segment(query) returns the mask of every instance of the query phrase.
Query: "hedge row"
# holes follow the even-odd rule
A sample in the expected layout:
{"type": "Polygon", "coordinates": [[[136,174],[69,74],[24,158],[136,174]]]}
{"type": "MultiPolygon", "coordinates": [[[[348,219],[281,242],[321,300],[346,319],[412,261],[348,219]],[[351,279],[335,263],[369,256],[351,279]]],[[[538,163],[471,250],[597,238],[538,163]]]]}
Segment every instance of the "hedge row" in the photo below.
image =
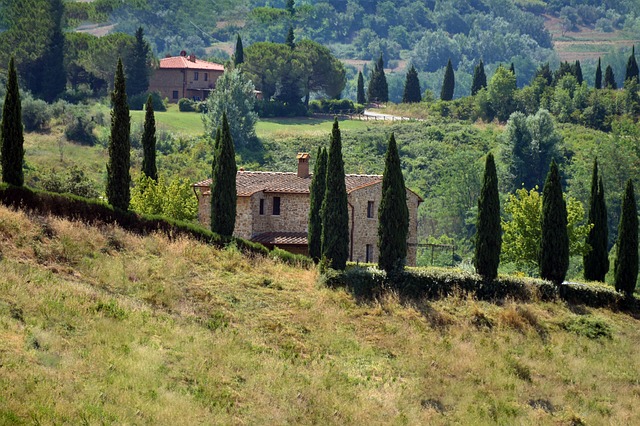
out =
{"type": "Polygon", "coordinates": [[[640,302],[635,298],[628,298],[612,289],[604,286],[573,283],[556,286],[550,282],[538,279],[510,277],[502,277],[490,282],[483,281],[480,276],[456,270],[435,268],[406,270],[401,273],[389,277],[383,272],[373,268],[351,267],[342,272],[330,270],[325,272],[322,278],[326,286],[334,288],[344,287],[357,297],[370,300],[388,291],[396,291],[401,298],[415,300],[425,299],[435,300],[454,295],[470,295],[480,300],[495,301],[510,299],[524,302],[537,300],[548,301],[562,300],[574,304],[579,304],[597,308],[603,307],[628,311],[640,311],[640,302]]]}
{"type": "Polygon", "coordinates": [[[244,254],[267,256],[282,260],[287,263],[305,267],[310,267],[313,263],[309,258],[278,250],[269,251],[264,245],[233,237],[224,237],[198,226],[189,223],[167,219],[163,217],[147,215],[142,215],[129,211],[125,212],[114,208],[103,202],[67,194],[59,194],[8,185],[0,183],[0,203],[8,207],[30,211],[43,215],[51,215],[66,219],[98,224],[115,224],[132,233],[145,236],[155,232],[163,233],[171,238],[186,236],[207,244],[222,248],[233,242],[244,254]]]}

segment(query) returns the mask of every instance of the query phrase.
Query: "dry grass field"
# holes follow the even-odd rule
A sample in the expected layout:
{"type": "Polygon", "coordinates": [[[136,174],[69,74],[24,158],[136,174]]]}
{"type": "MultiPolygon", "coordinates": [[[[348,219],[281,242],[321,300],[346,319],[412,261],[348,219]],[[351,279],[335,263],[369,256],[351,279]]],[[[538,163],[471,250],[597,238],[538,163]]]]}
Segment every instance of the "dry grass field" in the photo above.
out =
{"type": "Polygon", "coordinates": [[[640,321],[627,314],[554,303],[487,303],[461,297],[407,304],[390,295],[374,302],[360,303],[345,291],[328,289],[320,283],[316,271],[290,267],[269,259],[247,258],[233,247],[221,251],[186,239],[170,240],[162,236],[138,237],[111,226],[94,227],[47,217],[35,217],[1,207],[0,212],[0,389],[0,424],[501,424],[640,424],[640,321]]]}

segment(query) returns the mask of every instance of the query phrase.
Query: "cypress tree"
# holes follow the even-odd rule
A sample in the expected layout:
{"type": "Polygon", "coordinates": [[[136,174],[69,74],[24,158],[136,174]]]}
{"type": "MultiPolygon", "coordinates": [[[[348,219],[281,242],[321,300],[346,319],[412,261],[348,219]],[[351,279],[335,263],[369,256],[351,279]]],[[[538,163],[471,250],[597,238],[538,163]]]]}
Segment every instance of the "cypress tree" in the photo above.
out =
{"type": "Polygon", "coordinates": [[[295,49],[295,40],[294,31],[292,26],[290,26],[286,37],[285,44],[290,47],[291,50],[295,49]]]}
{"type": "Polygon", "coordinates": [[[599,57],[598,62],[598,64],[596,69],[595,78],[595,82],[594,86],[597,90],[602,88],[602,75],[601,64],[601,60],[599,57]]]}
{"type": "Polygon", "coordinates": [[[574,65],[574,74],[579,85],[583,83],[583,75],[581,67],[581,64],[579,60],[576,60],[575,64],[574,65]]]}
{"type": "Polygon", "coordinates": [[[509,70],[514,76],[516,76],[515,67],[514,63],[512,62],[511,62],[509,70]]]}
{"type": "Polygon", "coordinates": [[[633,184],[630,178],[627,183],[622,205],[622,212],[618,229],[618,236],[616,244],[616,257],[614,269],[615,275],[615,289],[626,294],[631,295],[635,289],[638,272],[638,216],[633,184]]]}
{"type": "Polygon", "coordinates": [[[234,65],[237,66],[245,61],[244,60],[243,46],[241,38],[239,34],[237,34],[237,38],[236,43],[234,57],[234,65]]]}
{"type": "Polygon", "coordinates": [[[24,140],[22,120],[21,103],[19,91],[18,80],[14,58],[10,58],[5,97],[3,107],[0,139],[1,149],[2,179],[5,183],[17,186],[22,186],[24,182],[23,166],[24,152],[24,140]]]}
{"type": "Polygon", "coordinates": [[[632,53],[628,59],[626,68],[626,72],[625,81],[630,79],[634,79],[638,80],[639,76],[639,68],[635,56],[635,45],[632,48],[632,53]]]}
{"type": "Polygon", "coordinates": [[[602,178],[598,176],[597,158],[594,163],[592,176],[589,215],[589,223],[594,224],[586,239],[587,244],[591,247],[591,251],[583,256],[584,276],[585,280],[604,282],[606,274],[609,270],[608,247],[608,232],[607,213],[602,181],[602,178]]]}
{"type": "Polygon", "coordinates": [[[52,32],[43,55],[39,60],[34,70],[36,77],[34,92],[48,102],[52,102],[65,90],[66,84],[66,72],[64,64],[64,50],[65,38],[62,26],[62,22],[64,11],[64,5],[62,0],[51,0],[50,5],[51,18],[53,22],[52,32]]]}
{"type": "Polygon", "coordinates": [[[147,91],[149,86],[149,70],[148,61],[150,49],[149,45],[144,39],[144,32],[142,26],[136,30],[135,37],[135,43],[130,53],[126,59],[127,94],[129,96],[143,93],[147,91]]]}
{"type": "Polygon", "coordinates": [[[617,89],[617,85],[615,79],[614,73],[612,68],[609,64],[606,68],[605,72],[604,81],[604,88],[607,89],[617,89]]]}
{"type": "Polygon", "coordinates": [[[418,75],[416,70],[414,66],[412,65],[407,74],[404,89],[403,99],[402,103],[417,103],[421,101],[420,85],[418,75]]]}
{"type": "Polygon", "coordinates": [[[215,145],[214,160],[212,170],[211,199],[211,230],[214,232],[224,236],[232,236],[235,227],[237,194],[236,191],[236,182],[237,166],[236,168],[234,145],[227,119],[226,112],[224,112],[222,122],[221,131],[217,134],[215,145]]]}
{"type": "Polygon", "coordinates": [[[363,75],[361,71],[360,70],[358,74],[357,85],[357,97],[356,102],[359,104],[365,104],[366,102],[364,87],[364,82],[363,75]]]}
{"type": "Polygon", "coordinates": [[[108,202],[114,207],[123,210],[128,210],[130,198],[130,123],[129,108],[127,102],[126,85],[122,62],[119,58],[115,77],[114,90],[111,95],[112,110],[111,115],[111,131],[108,150],[109,156],[107,167],[107,178],[106,193],[108,202]]]}
{"type": "Polygon", "coordinates": [[[384,71],[384,66],[382,53],[374,66],[369,83],[367,97],[370,102],[374,101],[381,102],[388,102],[388,85],[384,71]]]}
{"type": "Polygon", "coordinates": [[[322,255],[322,218],[321,211],[326,188],[326,180],[327,154],[326,150],[319,147],[310,188],[310,206],[308,232],[308,243],[309,255],[317,264],[322,255]]]}
{"type": "Polygon", "coordinates": [[[446,68],[444,76],[443,83],[441,91],[441,100],[448,101],[452,100],[454,92],[455,86],[455,80],[454,73],[451,61],[449,58],[446,68]]]}
{"type": "Polygon", "coordinates": [[[285,8],[290,15],[290,16],[294,16],[295,14],[295,1],[293,0],[287,0],[287,2],[285,8]]]}
{"type": "Polygon", "coordinates": [[[481,59],[474,69],[473,80],[471,90],[471,95],[473,96],[477,94],[481,89],[487,87],[487,81],[483,62],[481,59]]]}
{"type": "Polygon", "coordinates": [[[333,125],[330,147],[328,152],[325,193],[322,208],[322,255],[328,262],[328,266],[337,270],[344,270],[349,254],[348,246],[349,242],[348,203],[345,180],[344,165],[341,150],[341,137],[337,117],[333,125]]]}
{"type": "Polygon", "coordinates": [[[149,95],[146,103],[146,107],[144,126],[144,130],[141,142],[143,150],[142,173],[157,182],[158,178],[157,174],[156,159],[156,128],[152,96],[149,95]]]}
{"type": "Polygon", "coordinates": [[[409,222],[409,213],[406,200],[406,191],[398,152],[394,134],[392,133],[389,140],[387,152],[385,158],[385,166],[382,184],[382,196],[378,212],[378,226],[379,268],[387,272],[387,274],[399,272],[404,268],[407,254],[407,238],[409,222]]]}
{"type": "Polygon", "coordinates": [[[540,251],[540,260],[539,265],[541,278],[551,281],[558,285],[564,281],[569,264],[569,241],[567,227],[568,223],[566,205],[563,197],[560,174],[557,165],[553,159],[543,188],[542,201],[542,214],[541,223],[542,233],[540,251]]]}
{"type": "Polygon", "coordinates": [[[496,278],[498,270],[502,240],[502,234],[500,214],[500,205],[497,175],[493,153],[488,153],[486,161],[485,170],[481,192],[478,202],[478,212],[476,224],[476,229],[474,263],[477,273],[482,276],[485,280],[489,281],[496,278]]]}

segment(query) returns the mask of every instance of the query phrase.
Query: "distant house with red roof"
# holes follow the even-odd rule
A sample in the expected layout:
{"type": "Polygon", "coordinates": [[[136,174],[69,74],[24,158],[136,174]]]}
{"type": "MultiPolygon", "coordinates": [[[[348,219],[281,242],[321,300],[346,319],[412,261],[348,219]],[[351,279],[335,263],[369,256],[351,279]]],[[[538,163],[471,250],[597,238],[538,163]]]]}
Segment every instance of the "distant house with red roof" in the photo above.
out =
{"type": "Polygon", "coordinates": [[[170,102],[177,103],[180,98],[187,98],[197,100],[204,100],[215,87],[216,81],[224,72],[224,65],[201,60],[192,54],[187,56],[186,52],[182,51],[180,56],[161,58],[159,66],[153,73],[150,79],[149,87],[149,91],[155,91],[160,92],[163,98],[168,98],[170,102]]]}
{"type": "MultiPolygon", "coordinates": [[[[308,254],[307,239],[311,176],[309,172],[309,154],[303,153],[297,155],[298,161],[298,172],[260,172],[239,170],[236,176],[237,208],[234,235],[242,238],[261,243],[270,248],[277,247],[298,254],[308,254]]],[[[382,175],[345,175],[345,180],[348,197],[349,229],[344,231],[349,232],[349,260],[363,262],[378,262],[378,209],[382,193],[382,175]]],[[[407,188],[407,203],[410,217],[407,264],[415,266],[417,243],[417,208],[422,199],[416,194],[407,188]]],[[[210,196],[211,178],[193,185],[198,199],[200,223],[208,227],[210,223],[210,196]]]]}

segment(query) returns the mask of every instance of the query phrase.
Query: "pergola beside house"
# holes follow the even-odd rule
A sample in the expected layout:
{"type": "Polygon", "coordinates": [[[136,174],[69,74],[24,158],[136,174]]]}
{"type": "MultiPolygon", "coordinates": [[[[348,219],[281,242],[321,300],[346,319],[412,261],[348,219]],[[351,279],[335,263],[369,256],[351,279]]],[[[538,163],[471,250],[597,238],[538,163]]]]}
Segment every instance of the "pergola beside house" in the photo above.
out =
{"type": "Polygon", "coordinates": [[[217,80],[224,72],[224,65],[201,60],[192,55],[187,56],[186,52],[182,51],[180,56],[164,58],[160,60],[159,68],[155,69],[150,79],[149,87],[149,91],[156,91],[160,92],[163,98],[168,98],[171,103],[177,103],[180,98],[187,98],[195,100],[205,100],[214,88],[217,80]]]}
{"type": "MultiPolygon", "coordinates": [[[[259,172],[239,170],[236,175],[237,205],[236,221],[234,235],[242,238],[261,243],[270,248],[277,247],[298,254],[308,254],[307,240],[311,176],[309,172],[309,153],[298,154],[298,173],[286,172],[259,172]]],[[[346,175],[345,180],[348,197],[349,229],[344,231],[349,232],[349,260],[363,262],[376,262],[378,258],[378,217],[377,213],[382,193],[382,175],[355,175],[346,175]]],[[[422,199],[407,188],[407,204],[410,214],[407,265],[415,265],[417,244],[417,208],[422,199]]],[[[210,194],[211,178],[193,185],[199,202],[199,219],[202,224],[208,227],[210,223],[210,194]]]]}

